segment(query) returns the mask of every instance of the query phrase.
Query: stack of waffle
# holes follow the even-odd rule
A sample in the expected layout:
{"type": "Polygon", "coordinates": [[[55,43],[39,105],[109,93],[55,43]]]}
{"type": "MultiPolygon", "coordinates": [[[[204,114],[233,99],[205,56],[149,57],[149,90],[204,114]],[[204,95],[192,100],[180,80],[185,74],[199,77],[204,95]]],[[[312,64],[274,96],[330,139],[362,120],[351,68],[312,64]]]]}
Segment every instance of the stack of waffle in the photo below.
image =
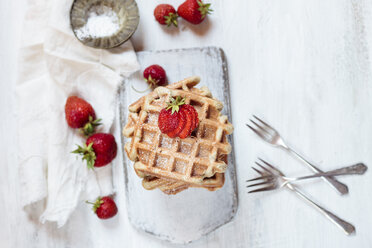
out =
{"type": "Polygon", "coordinates": [[[190,187],[204,188],[213,191],[222,187],[224,183],[224,173],[227,167],[227,156],[232,150],[226,136],[232,133],[233,127],[225,115],[221,115],[220,111],[224,107],[221,102],[213,98],[208,87],[194,88],[200,81],[200,77],[191,77],[165,87],[159,87],[129,106],[129,112],[128,121],[123,130],[123,135],[132,140],[125,144],[125,150],[130,160],[134,161],[134,168],[138,176],[142,178],[142,184],[145,189],[150,190],[158,188],[167,194],[176,194],[190,187]],[[158,117],[161,110],[166,107],[171,97],[175,98],[179,96],[185,99],[186,104],[192,105],[198,113],[199,123],[198,128],[194,130],[190,136],[184,139],[176,138],[171,138],[161,132],[158,126],[158,117]]]}

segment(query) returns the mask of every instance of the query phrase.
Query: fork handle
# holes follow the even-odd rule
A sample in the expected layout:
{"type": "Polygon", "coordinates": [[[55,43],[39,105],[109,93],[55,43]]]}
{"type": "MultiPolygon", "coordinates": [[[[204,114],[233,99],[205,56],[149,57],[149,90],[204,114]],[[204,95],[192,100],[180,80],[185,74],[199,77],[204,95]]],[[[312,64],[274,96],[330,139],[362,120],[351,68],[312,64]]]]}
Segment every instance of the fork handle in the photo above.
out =
{"type": "Polygon", "coordinates": [[[368,167],[363,163],[358,163],[356,164],[351,166],[345,167],[338,169],[327,172],[328,173],[336,174],[333,176],[339,175],[350,174],[361,175],[365,173],[367,171],[368,167]]]}
{"type": "MultiPolygon", "coordinates": [[[[324,180],[341,194],[341,195],[348,194],[349,190],[348,191],[348,186],[340,182],[333,177],[331,176],[325,176],[321,178],[324,180]]],[[[298,158],[304,162],[306,164],[316,173],[323,173],[323,171],[322,171],[299,154],[292,149],[287,146],[284,146],[284,148],[293,154],[298,158]]]]}
{"type": "Polygon", "coordinates": [[[314,178],[318,177],[331,176],[351,175],[362,175],[366,172],[367,168],[368,167],[364,164],[362,163],[358,163],[351,166],[349,166],[326,172],[322,173],[317,173],[312,175],[299,177],[293,178],[286,178],[290,181],[297,181],[301,180],[314,178]]]}
{"type": "Polygon", "coordinates": [[[337,226],[343,230],[347,235],[349,235],[355,232],[355,227],[351,224],[332,213],[324,208],[320,206],[313,201],[302,192],[299,190],[293,185],[288,183],[286,186],[291,190],[301,197],[303,199],[309,203],[325,216],[327,218],[337,226]]]}

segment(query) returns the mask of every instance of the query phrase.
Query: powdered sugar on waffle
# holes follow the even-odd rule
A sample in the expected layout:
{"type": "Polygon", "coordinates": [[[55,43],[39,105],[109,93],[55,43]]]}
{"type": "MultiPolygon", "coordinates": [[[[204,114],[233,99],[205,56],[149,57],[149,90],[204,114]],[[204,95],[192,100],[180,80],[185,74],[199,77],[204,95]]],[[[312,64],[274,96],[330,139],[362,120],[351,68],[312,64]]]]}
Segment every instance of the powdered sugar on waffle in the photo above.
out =
{"type": "MultiPolygon", "coordinates": [[[[197,77],[191,77],[177,83],[164,87],[159,87],[149,94],[129,106],[131,113],[129,120],[123,131],[124,136],[133,138],[130,145],[126,145],[125,149],[129,158],[134,161],[136,170],[145,174],[161,178],[177,181],[181,181],[185,183],[203,186],[205,178],[213,177],[216,173],[224,173],[227,167],[226,162],[220,159],[221,155],[230,153],[231,149],[231,145],[227,142],[226,136],[232,132],[233,128],[228,121],[226,116],[222,116],[220,112],[223,106],[221,102],[213,98],[209,90],[205,87],[201,89],[193,88],[201,80],[197,77]],[[191,137],[184,139],[176,138],[172,139],[161,133],[154,118],[166,104],[169,98],[179,96],[185,97],[185,102],[196,107],[199,117],[199,126],[195,132],[195,137],[191,137]],[[148,161],[144,162],[142,157],[137,151],[144,150],[151,154],[148,161]],[[132,118],[131,115],[135,115],[139,118],[132,118]],[[132,122],[131,119],[136,119],[136,122],[132,122]]],[[[222,187],[224,181],[216,182],[213,187],[222,187]]]]}

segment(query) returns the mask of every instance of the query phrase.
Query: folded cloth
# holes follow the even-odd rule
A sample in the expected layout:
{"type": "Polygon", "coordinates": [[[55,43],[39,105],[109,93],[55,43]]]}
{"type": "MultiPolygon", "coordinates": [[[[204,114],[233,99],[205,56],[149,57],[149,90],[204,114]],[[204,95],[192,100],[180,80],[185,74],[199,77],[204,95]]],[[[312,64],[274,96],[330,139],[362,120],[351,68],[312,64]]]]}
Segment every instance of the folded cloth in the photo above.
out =
{"type": "Polygon", "coordinates": [[[72,0],[63,1],[53,0],[28,0],[28,6],[25,17],[22,46],[20,50],[20,67],[17,89],[19,124],[18,128],[19,146],[19,172],[22,207],[39,202],[45,202],[45,209],[40,218],[41,222],[50,221],[57,222],[58,226],[63,226],[74,209],[81,200],[92,200],[101,195],[106,195],[114,193],[112,182],[112,164],[93,170],[88,170],[87,165],[70,152],[76,148],[76,144],[82,144],[86,141],[79,132],[68,127],[64,116],[64,105],[68,96],[75,95],[82,97],[92,105],[95,110],[97,117],[102,119],[103,124],[98,128],[97,132],[109,132],[115,119],[117,91],[119,85],[125,77],[140,69],[130,41],[117,48],[106,50],[90,48],[81,44],[74,36],[70,27],[69,16],[72,0]]]}

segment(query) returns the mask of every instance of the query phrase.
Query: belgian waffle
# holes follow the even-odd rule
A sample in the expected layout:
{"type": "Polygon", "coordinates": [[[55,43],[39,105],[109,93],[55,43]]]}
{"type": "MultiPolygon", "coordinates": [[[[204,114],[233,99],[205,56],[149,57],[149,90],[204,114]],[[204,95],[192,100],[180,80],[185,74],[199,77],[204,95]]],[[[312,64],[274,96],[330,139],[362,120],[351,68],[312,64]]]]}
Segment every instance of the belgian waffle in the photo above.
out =
{"type": "Polygon", "coordinates": [[[199,77],[191,77],[165,87],[159,87],[129,106],[129,114],[128,121],[123,130],[123,134],[132,140],[125,144],[125,150],[130,160],[135,161],[134,167],[137,173],[143,177],[145,187],[153,187],[162,189],[167,192],[172,189],[185,189],[189,187],[204,187],[210,189],[222,187],[224,180],[223,174],[227,168],[226,155],[231,152],[231,146],[228,142],[226,136],[232,133],[233,127],[228,121],[226,116],[220,114],[223,106],[221,102],[213,98],[208,88],[204,87],[198,89],[193,87],[200,81],[199,77]],[[184,139],[176,138],[171,138],[160,132],[157,122],[160,111],[167,106],[168,99],[179,96],[186,98],[185,103],[193,106],[198,113],[199,125],[190,137],[184,139]],[[212,179],[215,186],[209,186],[212,179]]]}
{"type": "Polygon", "coordinates": [[[150,190],[152,190],[158,188],[167,194],[175,194],[190,187],[198,187],[207,189],[210,191],[214,191],[222,187],[224,183],[224,173],[217,173],[211,178],[206,178],[203,180],[203,184],[202,186],[198,185],[187,184],[181,181],[175,181],[149,176],[145,176],[142,181],[142,185],[145,189],[150,190]]]}
{"type": "Polygon", "coordinates": [[[142,181],[142,185],[145,189],[150,190],[156,189],[157,188],[167,194],[176,194],[184,190],[189,188],[189,185],[181,181],[173,181],[159,178],[155,177],[147,176],[149,177],[145,177],[142,181]]]}

